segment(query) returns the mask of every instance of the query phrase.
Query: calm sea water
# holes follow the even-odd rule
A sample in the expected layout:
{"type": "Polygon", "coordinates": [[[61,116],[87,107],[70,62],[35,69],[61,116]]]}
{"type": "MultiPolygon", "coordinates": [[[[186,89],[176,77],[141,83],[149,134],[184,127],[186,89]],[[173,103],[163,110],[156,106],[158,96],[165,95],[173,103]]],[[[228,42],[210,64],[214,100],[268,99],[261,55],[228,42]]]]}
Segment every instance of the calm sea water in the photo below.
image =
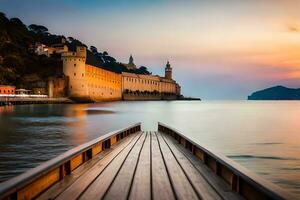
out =
{"type": "Polygon", "coordinates": [[[263,102],[249,101],[179,101],[157,102],[122,102],[91,104],[67,105],[27,105],[7,107],[0,107],[0,181],[13,177],[43,162],[52,158],[73,147],[88,141],[113,130],[125,127],[133,123],[142,122],[143,130],[156,130],[158,120],[180,130],[189,137],[198,143],[211,149],[221,152],[250,170],[255,172],[264,178],[281,186],[295,193],[300,197],[300,101],[280,101],[275,102],[269,101],[263,102]]]}

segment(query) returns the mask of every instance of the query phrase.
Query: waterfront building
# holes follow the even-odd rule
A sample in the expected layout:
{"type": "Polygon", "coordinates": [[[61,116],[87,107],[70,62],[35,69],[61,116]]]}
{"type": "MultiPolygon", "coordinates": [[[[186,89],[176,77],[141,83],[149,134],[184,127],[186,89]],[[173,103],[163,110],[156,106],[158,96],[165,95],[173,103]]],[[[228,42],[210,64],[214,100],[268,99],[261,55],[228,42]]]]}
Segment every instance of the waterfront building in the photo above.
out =
{"type": "Polygon", "coordinates": [[[178,96],[180,95],[180,88],[179,84],[177,84],[175,80],[172,79],[172,69],[169,62],[167,62],[165,70],[165,76],[161,77],[157,75],[146,75],[136,74],[124,72],[122,74],[122,90],[123,94],[126,93],[151,93],[168,94],[178,96]]]}
{"type": "Polygon", "coordinates": [[[37,55],[46,55],[48,57],[55,53],[60,54],[67,52],[68,52],[68,47],[67,45],[63,43],[59,44],[55,44],[50,46],[44,45],[46,44],[37,43],[35,44],[35,48],[34,50],[37,55]]]}
{"type": "Polygon", "coordinates": [[[15,94],[16,87],[15,86],[7,85],[0,85],[0,94],[3,94],[1,95],[6,94],[15,94]]]}
{"type": "Polygon", "coordinates": [[[69,82],[67,91],[69,97],[76,98],[84,100],[88,99],[89,100],[101,101],[102,100],[120,100],[122,96],[121,91],[121,75],[98,67],[86,64],[86,47],[77,47],[76,52],[67,52],[62,54],[63,66],[63,71],[64,75],[68,77],[69,82]]]}
{"type": "Polygon", "coordinates": [[[87,80],[88,94],[91,99],[96,101],[101,100],[120,100],[122,96],[121,89],[121,74],[116,73],[97,67],[89,65],[86,64],[86,68],[85,68],[87,80]]]}
{"type": "Polygon", "coordinates": [[[16,89],[15,94],[20,95],[28,95],[33,91],[31,90],[26,89],[22,88],[19,88],[21,89],[16,89]]]}
{"type": "MultiPolygon", "coordinates": [[[[67,91],[67,96],[77,99],[98,101],[127,99],[128,94],[130,94],[130,100],[134,100],[136,96],[140,101],[141,98],[150,99],[165,99],[163,96],[169,96],[166,99],[175,99],[180,95],[180,87],[172,77],[172,69],[169,62],[167,64],[165,70],[165,76],[161,77],[157,75],[146,75],[124,72],[120,74],[98,67],[86,63],[87,57],[86,47],[77,47],[76,52],[68,52],[62,53],[63,67],[63,74],[68,78],[67,91]],[[142,95],[140,94],[148,94],[146,95],[142,95]]],[[[131,56],[129,60],[130,65],[135,67],[132,56],[131,56]]]]}

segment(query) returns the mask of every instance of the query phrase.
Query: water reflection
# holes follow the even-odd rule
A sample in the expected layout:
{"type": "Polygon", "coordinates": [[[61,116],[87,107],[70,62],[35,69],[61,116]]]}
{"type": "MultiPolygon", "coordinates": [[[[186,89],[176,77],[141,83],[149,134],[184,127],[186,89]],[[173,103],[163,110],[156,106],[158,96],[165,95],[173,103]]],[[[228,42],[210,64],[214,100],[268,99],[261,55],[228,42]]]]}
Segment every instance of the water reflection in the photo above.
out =
{"type": "Polygon", "coordinates": [[[70,106],[66,109],[64,113],[66,118],[70,118],[74,119],[71,121],[67,121],[63,124],[69,128],[66,130],[67,136],[66,141],[67,139],[72,146],[76,146],[82,143],[87,140],[87,130],[86,126],[87,114],[87,105],[75,105],[71,107],[70,106]]]}
{"type": "Polygon", "coordinates": [[[31,105],[4,107],[0,107],[0,181],[20,173],[73,147],[88,141],[110,131],[122,128],[137,122],[143,122],[143,130],[156,130],[158,120],[180,130],[193,140],[202,145],[226,155],[258,174],[300,195],[300,125],[299,121],[300,111],[300,102],[249,102],[245,101],[225,102],[115,102],[95,104],[61,105],[31,105]]]}

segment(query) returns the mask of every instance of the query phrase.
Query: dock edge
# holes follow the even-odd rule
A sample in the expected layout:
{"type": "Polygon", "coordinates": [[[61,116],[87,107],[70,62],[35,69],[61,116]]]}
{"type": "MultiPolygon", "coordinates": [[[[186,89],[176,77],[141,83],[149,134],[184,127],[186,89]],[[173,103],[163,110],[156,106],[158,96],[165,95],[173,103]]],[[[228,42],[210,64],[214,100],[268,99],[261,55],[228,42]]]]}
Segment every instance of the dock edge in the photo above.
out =
{"type": "Polygon", "coordinates": [[[192,140],[185,136],[177,130],[158,121],[158,131],[171,136],[181,145],[187,149],[195,156],[200,160],[219,177],[225,181],[229,185],[232,190],[247,199],[253,200],[266,199],[282,200],[287,199],[296,199],[293,195],[276,185],[270,182],[265,180],[254,173],[248,170],[234,161],[219,153],[214,153],[206,148],[203,147],[192,141],[192,140]]]}
{"type": "Polygon", "coordinates": [[[0,184],[0,199],[10,200],[19,199],[31,199],[35,198],[53,185],[61,180],[66,176],[70,174],[75,169],[101,152],[105,149],[109,149],[112,145],[131,134],[141,131],[141,123],[137,123],[126,128],[111,132],[74,148],[26,172],[18,176],[1,183],[0,184]]]}

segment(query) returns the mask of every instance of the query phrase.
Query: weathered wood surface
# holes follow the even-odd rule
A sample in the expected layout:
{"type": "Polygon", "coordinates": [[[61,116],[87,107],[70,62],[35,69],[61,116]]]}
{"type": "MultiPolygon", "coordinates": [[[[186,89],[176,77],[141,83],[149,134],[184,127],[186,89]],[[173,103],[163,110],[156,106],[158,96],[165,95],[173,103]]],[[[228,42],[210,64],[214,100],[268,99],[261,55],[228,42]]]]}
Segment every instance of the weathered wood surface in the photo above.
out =
{"type": "Polygon", "coordinates": [[[191,178],[194,184],[196,189],[201,195],[203,199],[211,199],[238,200],[242,200],[243,198],[232,191],[229,185],[225,183],[225,181],[221,179],[210,169],[201,162],[184,147],[181,145],[175,145],[178,144],[173,138],[164,134],[164,138],[176,155],[178,155],[178,160],[183,166],[183,170],[187,171],[187,175],[191,178]]]}
{"type": "Polygon", "coordinates": [[[170,149],[178,162],[186,176],[200,197],[201,199],[214,200],[221,200],[220,196],[219,196],[217,190],[216,192],[215,187],[211,187],[210,183],[203,177],[202,173],[200,173],[190,160],[189,161],[188,157],[195,157],[195,156],[187,154],[187,155],[180,151],[172,139],[169,137],[160,133],[159,134],[164,140],[167,144],[170,149]]]}
{"type": "MultiPolygon", "coordinates": [[[[80,182],[84,179],[88,179],[88,177],[93,175],[93,174],[97,175],[97,172],[103,168],[98,168],[99,161],[101,161],[101,165],[102,167],[105,162],[104,158],[108,159],[109,157],[111,158],[125,148],[138,134],[133,134],[128,137],[124,138],[119,144],[115,145],[114,145],[109,149],[105,150],[93,159],[89,160],[88,162],[83,165],[82,165],[75,170],[68,176],[67,176],[62,180],[50,188],[36,199],[41,200],[45,200],[54,199],[58,197],[61,193],[66,192],[71,189],[77,185],[84,187],[86,182],[80,182]],[[89,174],[85,173],[89,171],[89,174]],[[77,183],[73,182],[77,181],[77,183]],[[70,189],[66,189],[70,187],[70,189]]],[[[77,192],[76,192],[70,196],[71,198],[74,194],[76,197],[77,192]]],[[[88,185],[88,181],[87,183],[86,185],[88,185]]]]}
{"type": "MultiPolygon", "coordinates": [[[[57,199],[62,199],[60,200],[69,199],[75,199],[82,195],[83,191],[87,190],[88,191],[92,190],[96,193],[102,192],[102,191],[105,187],[105,185],[101,185],[101,182],[100,184],[100,188],[101,189],[97,188],[99,181],[98,182],[99,178],[100,177],[104,176],[102,172],[107,168],[108,169],[116,169],[113,167],[119,163],[118,161],[125,155],[127,154],[129,150],[133,147],[135,143],[140,136],[136,136],[135,138],[127,143],[123,143],[118,149],[118,150],[113,151],[110,155],[105,157],[99,162],[91,169],[89,170],[79,178],[69,187],[62,193],[58,197],[57,199]]],[[[107,185],[110,183],[104,181],[109,179],[112,175],[108,173],[106,177],[105,175],[102,182],[103,183],[107,185]]]]}
{"type": "Polygon", "coordinates": [[[132,185],[129,197],[129,199],[137,199],[150,200],[151,198],[151,148],[151,137],[149,133],[147,133],[147,136],[145,141],[144,146],[141,152],[137,166],[134,176],[132,185]]]}
{"type": "Polygon", "coordinates": [[[169,180],[169,176],[160,150],[158,141],[155,133],[151,133],[152,151],[152,195],[154,200],[163,199],[175,199],[172,186],[170,181],[169,180]]]}
{"type": "Polygon", "coordinates": [[[76,169],[67,177],[43,193],[38,199],[155,199],[206,199],[210,200],[214,199],[218,200],[223,199],[242,199],[235,193],[230,191],[222,184],[222,180],[217,177],[206,169],[202,162],[179,145],[174,139],[167,135],[159,132],[143,132],[134,134],[123,141],[113,146],[112,149],[101,152],[98,156],[80,166],[76,169]]]}

